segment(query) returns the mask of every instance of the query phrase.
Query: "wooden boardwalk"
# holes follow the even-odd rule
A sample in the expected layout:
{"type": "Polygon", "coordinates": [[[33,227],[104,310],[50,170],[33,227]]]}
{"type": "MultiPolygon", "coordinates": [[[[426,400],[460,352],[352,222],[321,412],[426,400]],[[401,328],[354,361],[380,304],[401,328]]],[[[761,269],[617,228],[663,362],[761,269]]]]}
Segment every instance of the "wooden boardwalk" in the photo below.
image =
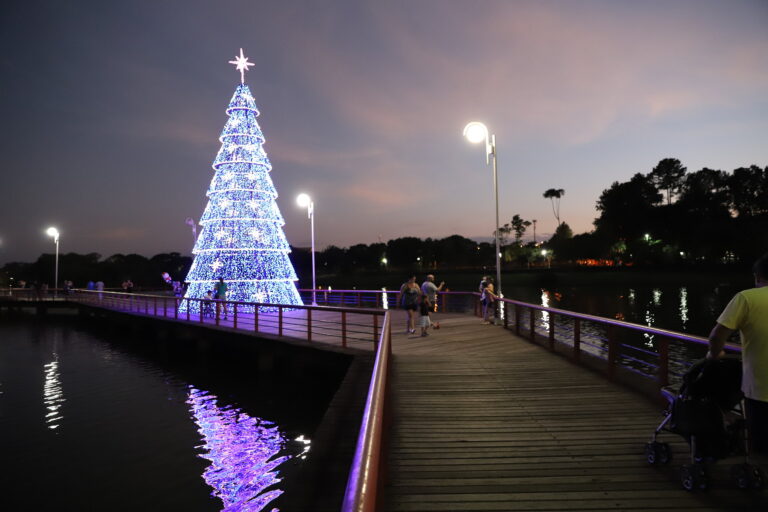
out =
{"type": "Polygon", "coordinates": [[[637,510],[768,510],[768,492],[740,491],[729,477],[729,464],[739,462],[726,460],[712,466],[712,489],[702,493],[688,493],[681,488],[678,476],[679,466],[687,460],[687,446],[678,436],[666,435],[660,439],[671,442],[676,456],[669,466],[651,467],[644,461],[644,444],[661,418],[661,409],[650,401],[523,339],[500,327],[484,325],[477,318],[465,315],[438,315],[442,327],[425,338],[404,334],[403,312],[394,312],[393,325],[392,423],[388,448],[388,478],[384,511],[637,510]]]}

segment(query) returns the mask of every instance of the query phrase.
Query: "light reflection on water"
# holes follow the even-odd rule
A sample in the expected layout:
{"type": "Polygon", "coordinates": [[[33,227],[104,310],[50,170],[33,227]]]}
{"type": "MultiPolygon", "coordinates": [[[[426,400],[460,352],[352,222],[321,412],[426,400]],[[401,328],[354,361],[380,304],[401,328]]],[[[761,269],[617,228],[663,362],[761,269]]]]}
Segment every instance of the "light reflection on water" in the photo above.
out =
{"type": "Polygon", "coordinates": [[[688,293],[686,287],[681,287],[679,291],[679,302],[680,300],[679,309],[680,319],[682,323],[684,331],[687,327],[687,324],[689,319],[688,312],[688,293]]]}
{"type": "Polygon", "coordinates": [[[44,365],[43,364],[44,372],[43,401],[46,409],[45,421],[49,429],[54,430],[58,428],[63,417],[60,409],[65,401],[60,375],[58,356],[54,352],[54,360],[44,365]]]}
{"type": "Polygon", "coordinates": [[[203,472],[203,478],[213,490],[212,494],[224,502],[224,511],[261,511],[273,500],[283,494],[283,490],[276,488],[268,489],[281,481],[277,467],[293,457],[289,455],[278,456],[285,449],[286,439],[275,424],[249,415],[236,408],[228,406],[219,406],[215,395],[190,387],[187,401],[204,443],[197,448],[204,450],[199,456],[212,462],[203,472]]]}

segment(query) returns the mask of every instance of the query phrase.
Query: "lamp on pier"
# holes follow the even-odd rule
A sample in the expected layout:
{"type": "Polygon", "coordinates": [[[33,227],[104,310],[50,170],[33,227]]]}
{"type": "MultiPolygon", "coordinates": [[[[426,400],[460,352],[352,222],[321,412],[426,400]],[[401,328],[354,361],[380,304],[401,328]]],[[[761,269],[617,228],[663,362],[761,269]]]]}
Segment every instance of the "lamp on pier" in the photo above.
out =
{"type": "Polygon", "coordinates": [[[306,193],[302,193],[297,196],[297,204],[303,208],[307,208],[308,216],[310,220],[311,230],[311,250],[312,272],[312,305],[317,307],[316,296],[316,279],[315,256],[314,216],[314,205],[310,196],[306,193]]]}
{"type": "Polygon", "coordinates": [[[54,298],[58,297],[57,296],[58,280],[58,270],[59,248],[59,240],[60,234],[56,227],[49,227],[46,232],[47,235],[54,238],[55,246],[55,268],[54,291],[54,298]]]}
{"type": "Polygon", "coordinates": [[[497,153],[495,135],[489,133],[488,127],[480,122],[474,121],[469,123],[464,127],[463,134],[469,142],[474,143],[485,142],[486,156],[486,163],[490,165],[490,159],[493,155],[493,186],[495,201],[495,209],[496,221],[495,225],[496,261],[496,293],[502,297],[501,273],[500,258],[501,258],[499,224],[499,207],[498,184],[497,161],[497,153]]]}

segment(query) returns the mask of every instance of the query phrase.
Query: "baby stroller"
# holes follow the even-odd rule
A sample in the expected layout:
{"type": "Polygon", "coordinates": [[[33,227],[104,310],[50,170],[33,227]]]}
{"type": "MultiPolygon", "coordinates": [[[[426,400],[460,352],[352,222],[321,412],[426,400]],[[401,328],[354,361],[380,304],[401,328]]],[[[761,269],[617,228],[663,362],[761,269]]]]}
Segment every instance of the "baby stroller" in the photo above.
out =
{"type": "Polygon", "coordinates": [[[690,446],[690,462],[681,467],[681,484],[688,491],[708,489],[709,483],[706,464],[731,456],[744,455],[744,463],[732,466],[731,473],[740,489],[762,488],[764,481],[760,468],[749,463],[748,433],[744,416],[743,396],[741,389],[742,365],[739,359],[724,358],[698,361],[684,374],[682,386],[677,393],[668,388],[662,388],[662,394],[669,402],[664,414],[665,418],[653,433],[651,442],[646,444],[645,452],[647,462],[652,465],[669,463],[673,455],[667,443],[657,441],[658,434],[663,430],[682,436],[690,446]]]}

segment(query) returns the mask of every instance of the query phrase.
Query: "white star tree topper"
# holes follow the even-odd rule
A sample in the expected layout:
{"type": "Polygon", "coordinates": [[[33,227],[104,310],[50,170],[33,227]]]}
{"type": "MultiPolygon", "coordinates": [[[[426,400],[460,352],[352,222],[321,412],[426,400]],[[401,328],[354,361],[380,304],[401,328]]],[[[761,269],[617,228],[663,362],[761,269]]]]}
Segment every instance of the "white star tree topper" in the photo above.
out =
{"type": "Polygon", "coordinates": [[[235,57],[235,60],[227,62],[235,65],[237,70],[241,72],[241,83],[244,83],[244,75],[247,70],[249,66],[255,66],[255,63],[248,63],[248,58],[244,56],[242,47],[240,50],[240,55],[235,57]]]}

